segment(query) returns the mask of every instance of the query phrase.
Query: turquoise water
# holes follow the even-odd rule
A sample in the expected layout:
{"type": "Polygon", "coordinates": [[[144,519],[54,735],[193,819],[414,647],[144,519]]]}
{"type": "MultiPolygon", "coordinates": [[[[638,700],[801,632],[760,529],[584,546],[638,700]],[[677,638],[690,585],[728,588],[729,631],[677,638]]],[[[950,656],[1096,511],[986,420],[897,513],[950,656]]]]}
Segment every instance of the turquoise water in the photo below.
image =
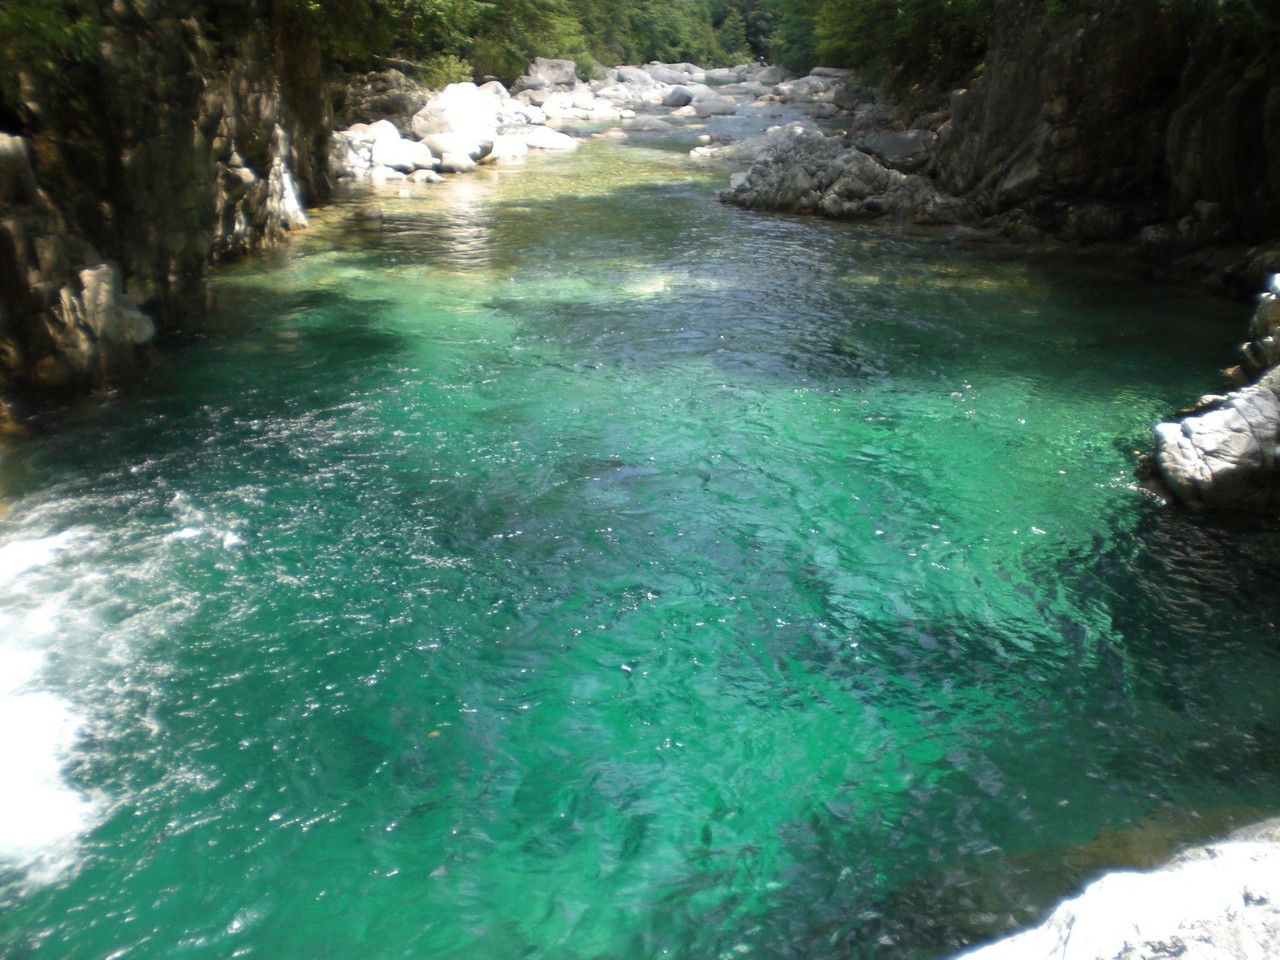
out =
{"type": "Polygon", "coordinates": [[[1131,474],[1152,422],[1214,384],[1248,310],[1074,265],[1036,263],[926,237],[739,211],[709,199],[722,178],[688,168],[679,151],[600,143],[385,200],[382,231],[357,228],[339,203],[284,255],[221,272],[214,321],[170,343],[148,384],[65,413],[56,428],[8,442],[0,462],[0,709],[8,783],[0,812],[0,955],[9,958],[743,958],[939,957],[1032,916],[1094,871],[1145,857],[1280,808],[1279,537],[1264,524],[1185,518],[1137,489],[1131,474]]]}

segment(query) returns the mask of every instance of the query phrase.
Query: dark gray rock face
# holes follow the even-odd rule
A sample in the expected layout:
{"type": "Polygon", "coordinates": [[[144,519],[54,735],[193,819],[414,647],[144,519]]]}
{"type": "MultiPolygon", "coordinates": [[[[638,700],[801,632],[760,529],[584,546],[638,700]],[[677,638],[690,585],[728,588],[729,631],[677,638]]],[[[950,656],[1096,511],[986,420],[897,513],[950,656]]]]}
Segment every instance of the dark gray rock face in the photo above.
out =
{"type": "Polygon", "coordinates": [[[1216,20],[1210,6],[1136,2],[1098,5],[1093,15],[1046,17],[1044,0],[997,0],[983,76],[973,88],[952,94],[952,119],[939,150],[938,175],[945,189],[972,197],[990,215],[1021,208],[1039,228],[1079,240],[1134,239],[1144,225],[1178,222],[1210,207],[1216,210],[1212,226],[1194,231],[1196,243],[1253,242],[1274,235],[1280,204],[1280,173],[1273,159],[1280,148],[1280,52],[1262,36],[1216,20]],[[1074,211],[1082,205],[1094,205],[1084,217],[1074,211]]]}
{"type": "Polygon", "coordinates": [[[325,150],[331,126],[320,74],[319,48],[288,17],[284,7],[261,0],[240,0],[194,5],[186,0],[119,0],[102,8],[101,55],[95,62],[69,65],[55,77],[28,77],[22,98],[30,104],[17,142],[5,144],[5,180],[19,185],[0,196],[0,396],[35,387],[81,388],[103,383],[135,367],[148,330],[192,322],[205,310],[207,265],[275,242],[304,222],[303,203],[326,193],[325,150]]]}

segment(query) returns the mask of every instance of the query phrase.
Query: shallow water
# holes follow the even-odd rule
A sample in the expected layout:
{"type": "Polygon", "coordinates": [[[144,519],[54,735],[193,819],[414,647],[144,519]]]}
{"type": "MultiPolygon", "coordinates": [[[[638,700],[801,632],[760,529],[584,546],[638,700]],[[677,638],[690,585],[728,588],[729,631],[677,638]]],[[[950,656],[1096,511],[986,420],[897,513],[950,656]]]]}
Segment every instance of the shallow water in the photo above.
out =
{"type": "Polygon", "coordinates": [[[7,957],[519,958],[938,957],[1031,916],[1095,869],[1136,861],[1280,807],[1280,599],[1276,532],[1258,524],[1187,519],[1138,491],[1131,474],[1152,422],[1211,386],[1244,327],[1246,309],[1072,265],[1049,265],[858,226],[745,213],[709,199],[723,178],[691,169],[678,150],[606,143],[386,199],[381,232],[352,226],[353,199],[321,213],[312,232],[282,255],[220,273],[218,313],[207,328],[172,345],[147,385],[70,413],[57,430],[9,443],[0,462],[0,701],[6,786],[0,805],[0,955],[7,957]]]}

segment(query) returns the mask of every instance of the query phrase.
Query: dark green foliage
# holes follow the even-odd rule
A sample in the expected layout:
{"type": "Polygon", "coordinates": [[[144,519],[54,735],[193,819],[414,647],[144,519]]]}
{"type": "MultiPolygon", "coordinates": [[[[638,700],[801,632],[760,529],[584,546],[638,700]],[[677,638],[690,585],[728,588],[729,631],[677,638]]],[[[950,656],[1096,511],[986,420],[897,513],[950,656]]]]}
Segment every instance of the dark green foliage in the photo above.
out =
{"type": "Polygon", "coordinates": [[[92,59],[97,47],[98,24],[92,4],[83,0],[0,0],[0,103],[6,126],[16,127],[16,113],[24,94],[24,82],[40,81],[54,74],[66,63],[92,59]]]}
{"type": "Polygon", "coordinates": [[[982,59],[993,0],[823,0],[818,21],[818,56],[829,64],[862,68],[870,80],[895,79],[895,86],[927,85],[941,87],[963,80],[982,59]]]}

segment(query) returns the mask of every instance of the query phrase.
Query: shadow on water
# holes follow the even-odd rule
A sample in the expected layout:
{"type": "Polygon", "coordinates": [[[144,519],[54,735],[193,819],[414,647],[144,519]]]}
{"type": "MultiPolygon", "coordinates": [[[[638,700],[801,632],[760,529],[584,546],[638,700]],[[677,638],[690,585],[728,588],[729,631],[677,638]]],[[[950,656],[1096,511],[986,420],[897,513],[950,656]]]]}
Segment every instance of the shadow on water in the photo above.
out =
{"type": "Polygon", "coordinates": [[[842,684],[886,683],[922,712],[921,723],[956,728],[963,703],[946,703],[946,685],[976,671],[987,674],[968,687],[987,690],[1000,701],[1003,723],[975,730],[964,747],[947,754],[938,777],[905,789],[894,812],[859,808],[815,796],[807,818],[787,828],[797,849],[793,879],[770,913],[816,912],[801,941],[772,944],[780,956],[937,958],[1038,922],[1052,906],[1107,870],[1155,868],[1182,850],[1275,814],[1280,797],[1280,655],[1275,626],[1280,617],[1280,526],[1277,521],[1152,509],[1110,546],[1071,552],[1040,572],[1074,597],[1078,609],[1101,603],[1107,615],[1090,626],[1061,622],[1063,666],[1053,684],[1043,682],[1044,656],[1026,665],[996,657],[974,639],[1001,627],[988,622],[902,627],[882,670],[842,675],[842,684]],[[831,885],[831,876],[857,874],[858,862],[883,861],[885,849],[895,850],[899,869],[871,884],[831,885]],[[1093,783],[1054,804],[1053,781],[1093,783]],[[1107,622],[1107,636],[1088,655],[1080,643],[1107,622]],[[907,648],[926,638],[932,661],[907,648]],[[1011,832],[1000,824],[1010,818],[1019,825],[1011,832]]]}

